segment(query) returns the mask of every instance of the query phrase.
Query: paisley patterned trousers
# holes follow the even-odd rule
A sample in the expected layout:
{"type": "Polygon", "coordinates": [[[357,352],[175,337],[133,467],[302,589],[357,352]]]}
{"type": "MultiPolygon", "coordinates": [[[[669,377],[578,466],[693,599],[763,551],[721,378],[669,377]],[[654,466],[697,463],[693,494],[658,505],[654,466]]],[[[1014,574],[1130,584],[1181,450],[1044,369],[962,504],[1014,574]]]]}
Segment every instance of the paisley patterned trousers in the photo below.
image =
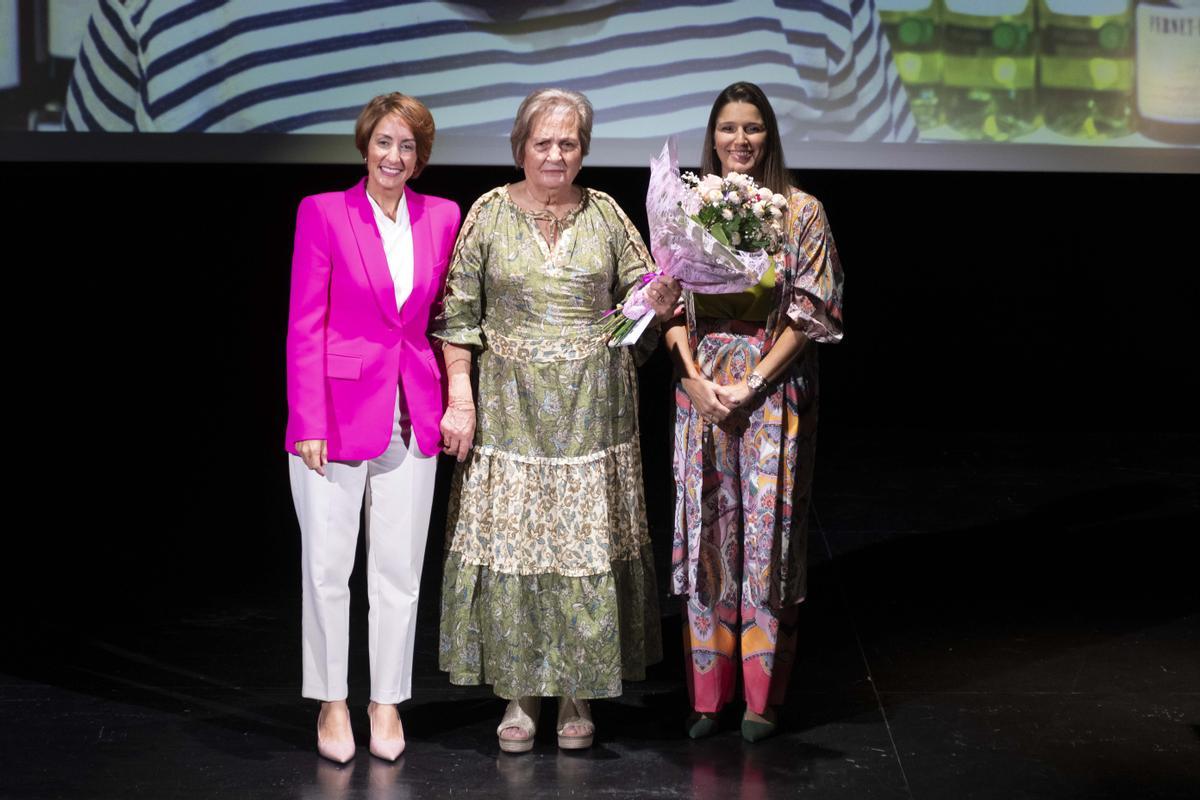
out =
{"type": "MultiPolygon", "coordinates": [[[[759,714],[783,701],[796,650],[797,603],[804,598],[806,525],[816,419],[816,369],[814,353],[803,354],[753,402],[717,426],[702,421],[681,386],[676,389],[675,473],[677,493],[672,582],[674,593],[687,595],[687,621],[683,637],[690,699],[696,711],[714,713],[735,697],[739,676],[748,708],[759,714]]],[[[764,332],[749,322],[698,320],[699,345],[695,360],[704,374],[720,385],[740,381],[758,364],[765,343],[764,332]]]]}

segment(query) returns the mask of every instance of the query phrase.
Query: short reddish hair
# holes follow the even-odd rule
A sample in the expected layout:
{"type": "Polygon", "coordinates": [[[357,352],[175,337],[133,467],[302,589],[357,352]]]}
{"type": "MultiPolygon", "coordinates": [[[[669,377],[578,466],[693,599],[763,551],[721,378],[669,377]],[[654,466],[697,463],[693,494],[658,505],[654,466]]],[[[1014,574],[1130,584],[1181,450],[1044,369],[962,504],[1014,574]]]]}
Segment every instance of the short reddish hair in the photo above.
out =
{"type": "Polygon", "coordinates": [[[364,106],[355,124],[355,144],[361,155],[366,158],[371,136],[375,128],[381,120],[390,114],[397,114],[413,132],[416,143],[417,162],[414,172],[414,177],[419,174],[430,158],[435,135],[435,125],[432,115],[426,106],[415,98],[398,92],[393,92],[388,94],[376,96],[364,106]]]}

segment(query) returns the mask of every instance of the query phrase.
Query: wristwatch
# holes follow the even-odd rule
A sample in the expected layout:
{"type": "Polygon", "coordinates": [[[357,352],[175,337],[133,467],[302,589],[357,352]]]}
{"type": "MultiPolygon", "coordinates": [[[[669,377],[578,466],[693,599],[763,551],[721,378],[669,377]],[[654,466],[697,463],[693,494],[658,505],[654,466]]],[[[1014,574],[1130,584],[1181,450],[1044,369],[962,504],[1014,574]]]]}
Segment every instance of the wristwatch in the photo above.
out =
{"type": "Polygon", "coordinates": [[[766,385],[766,379],[756,371],[752,371],[746,380],[746,382],[750,389],[756,394],[762,391],[766,385]]]}

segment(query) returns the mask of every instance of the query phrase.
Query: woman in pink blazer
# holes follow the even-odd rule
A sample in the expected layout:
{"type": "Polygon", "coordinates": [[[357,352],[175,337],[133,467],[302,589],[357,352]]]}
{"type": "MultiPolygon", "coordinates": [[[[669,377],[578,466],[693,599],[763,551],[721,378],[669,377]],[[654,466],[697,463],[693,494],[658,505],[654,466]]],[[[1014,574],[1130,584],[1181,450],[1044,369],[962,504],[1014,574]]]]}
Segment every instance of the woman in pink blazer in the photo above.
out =
{"type": "Polygon", "coordinates": [[[405,744],[396,704],[411,697],[411,667],[418,595],[445,405],[445,378],[426,333],[439,304],[461,213],[454,202],[413,192],[406,183],[420,172],[430,158],[435,128],[427,107],[410,97],[395,92],[372,99],[359,115],[354,136],[368,176],[349,190],[305,197],[299,207],[293,256],[287,353],[288,419],[286,437],[292,492],[302,537],[303,615],[303,696],[321,700],[317,741],[320,754],[343,764],[356,753],[346,702],[350,575],[357,545],[359,518],[365,501],[371,683],[370,753],[389,760],[397,759],[405,744]]]}

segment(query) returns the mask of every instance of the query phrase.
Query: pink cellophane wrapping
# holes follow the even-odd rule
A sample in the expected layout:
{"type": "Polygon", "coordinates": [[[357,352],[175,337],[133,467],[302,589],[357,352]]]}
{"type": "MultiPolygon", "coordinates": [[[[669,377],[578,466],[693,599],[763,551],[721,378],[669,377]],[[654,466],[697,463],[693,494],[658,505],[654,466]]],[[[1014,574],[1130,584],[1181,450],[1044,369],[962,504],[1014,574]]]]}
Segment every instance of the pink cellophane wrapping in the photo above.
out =
{"type": "Polygon", "coordinates": [[[644,276],[642,283],[628,298],[622,306],[622,314],[630,319],[637,320],[649,313],[653,313],[652,305],[646,294],[646,288],[657,273],[644,276]]]}
{"type": "Polygon", "coordinates": [[[651,160],[651,173],[646,204],[650,236],[650,249],[659,269],[677,280],[684,289],[705,294],[723,294],[744,291],[758,284],[769,267],[771,257],[764,251],[743,252],[722,244],[684,210],[698,211],[698,198],[680,178],[674,137],[670,137],[659,156],[651,160]]]}

